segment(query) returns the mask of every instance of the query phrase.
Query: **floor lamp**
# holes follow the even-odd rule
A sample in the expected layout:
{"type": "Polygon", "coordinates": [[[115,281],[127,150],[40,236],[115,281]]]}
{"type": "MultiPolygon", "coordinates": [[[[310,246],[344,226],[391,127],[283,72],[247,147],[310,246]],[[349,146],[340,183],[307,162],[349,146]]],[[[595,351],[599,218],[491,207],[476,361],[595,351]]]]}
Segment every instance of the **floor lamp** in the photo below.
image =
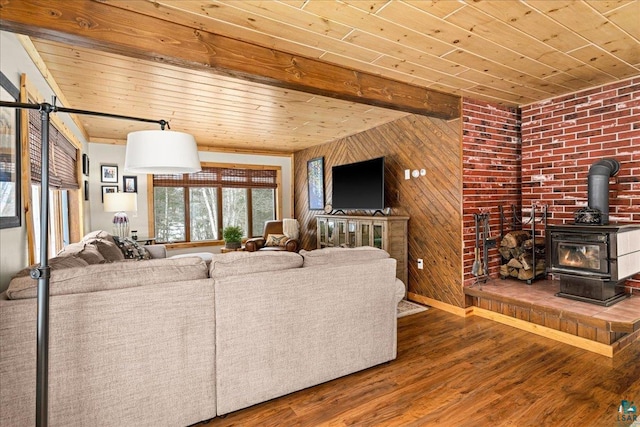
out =
{"type": "Polygon", "coordinates": [[[128,136],[125,161],[125,171],[131,173],[193,173],[201,170],[195,139],[189,134],[164,130],[168,125],[167,121],[142,118],[58,107],[54,104],[44,103],[37,104],[0,101],[0,107],[39,110],[41,117],[41,184],[42,188],[40,200],[40,266],[31,270],[30,274],[32,278],[38,280],[37,293],[37,345],[36,374],[36,426],[46,427],[48,423],[48,376],[49,296],[50,268],[48,263],[49,177],[49,126],[51,113],[58,112],[105,117],[160,124],[161,130],[131,132],[128,136]]]}

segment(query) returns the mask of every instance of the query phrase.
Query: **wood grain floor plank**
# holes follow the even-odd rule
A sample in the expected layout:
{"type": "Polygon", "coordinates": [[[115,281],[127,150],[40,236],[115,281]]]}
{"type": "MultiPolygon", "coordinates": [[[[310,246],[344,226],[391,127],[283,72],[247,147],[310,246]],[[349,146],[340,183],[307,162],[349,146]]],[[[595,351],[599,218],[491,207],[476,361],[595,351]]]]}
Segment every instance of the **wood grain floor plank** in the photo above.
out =
{"type": "Polygon", "coordinates": [[[488,426],[567,426],[571,427],[628,426],[632,422],[619,422],[617,409],[623,399],[640,403],[640,339],[612,359],[485,319],[476,317],[463,318],[432,308],[428,311],[398,319],[398,357],[394,361],[227,415],[210,421],[208,427],[248,426],[488,426]]]}

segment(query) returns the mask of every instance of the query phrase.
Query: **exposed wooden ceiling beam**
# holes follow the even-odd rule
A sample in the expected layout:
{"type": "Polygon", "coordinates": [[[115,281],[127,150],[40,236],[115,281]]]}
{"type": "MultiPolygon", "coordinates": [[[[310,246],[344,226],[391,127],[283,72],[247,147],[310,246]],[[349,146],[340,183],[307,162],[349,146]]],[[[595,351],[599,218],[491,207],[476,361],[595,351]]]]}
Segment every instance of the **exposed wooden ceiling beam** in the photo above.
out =
{"type": "Polygon", "coordinates": [[[152,60],[194,69],[207,69],[213,72],[252,81],[334,98],[446,119],[454,119],[460,117],[460,97],[358,71],[309,58],[298,56],[218,35],[94,1],[76,1],[54,2],[46,0],[4,0],[0,6],[0,29],[23,34],[148,60],[152,60]]]}

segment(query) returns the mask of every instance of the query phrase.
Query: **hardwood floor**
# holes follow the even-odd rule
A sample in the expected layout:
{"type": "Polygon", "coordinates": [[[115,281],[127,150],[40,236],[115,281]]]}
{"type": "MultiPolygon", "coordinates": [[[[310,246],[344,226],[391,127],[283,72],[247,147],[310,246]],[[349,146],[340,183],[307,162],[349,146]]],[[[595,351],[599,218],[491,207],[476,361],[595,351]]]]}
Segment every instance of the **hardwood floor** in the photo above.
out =
{"type": "Polygon", "coordinates": [[[463,318],[432,308],[425,312],[398,319],[398,358],[394,361],[212,420],[205,426],[429,426],[434,425],[457,426],[581,426],[629,426],[633,421],[618,421],[631,416],[618,414],[617,410],[623,399],[640,404],[640,339],[613,358],[602,356],[479,317],[463,318]]]}

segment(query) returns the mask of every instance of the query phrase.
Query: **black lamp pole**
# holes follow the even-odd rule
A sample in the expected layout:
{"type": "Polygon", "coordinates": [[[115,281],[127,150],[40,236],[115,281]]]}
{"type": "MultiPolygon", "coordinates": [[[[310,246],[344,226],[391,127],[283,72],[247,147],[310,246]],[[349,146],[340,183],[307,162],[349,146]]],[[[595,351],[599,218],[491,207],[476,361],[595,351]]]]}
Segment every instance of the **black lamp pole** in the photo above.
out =
{"type": "Polygon", "coordinates": [[[168,121],[141,118],[60,107],[47,103],[36,104],[0,101],[0,107],[10,107],[18,109],[32,109],[39,110],[41,114],[41,180],[40,215],[40,266],[31,270],[30,277],[38,280],[37,295],[37,336],[36,409],[36,427],[44,427],[48,426],[48,361],[49,319],[49,290],[50,274],[48,246],[49,204],[49,132],[50,114],[54,112],[61,112],[121,119],[160,124],[162,130],[168,125],[168,121]]]}
{"type": "Polygon", "coordinates": [[[37,356],[36,363],[37,367],[36,384],[36,426],[46,427],[48,423],[48,368],[49,314],[49,290],[50,268],[48,264],[48,257],[49,191],[49,128],[51,108],[47,105],[41,109],[41,180],[40,203],[40,267],[30,270],[31,277],[38,280],[37,297],[37,356]]]}

